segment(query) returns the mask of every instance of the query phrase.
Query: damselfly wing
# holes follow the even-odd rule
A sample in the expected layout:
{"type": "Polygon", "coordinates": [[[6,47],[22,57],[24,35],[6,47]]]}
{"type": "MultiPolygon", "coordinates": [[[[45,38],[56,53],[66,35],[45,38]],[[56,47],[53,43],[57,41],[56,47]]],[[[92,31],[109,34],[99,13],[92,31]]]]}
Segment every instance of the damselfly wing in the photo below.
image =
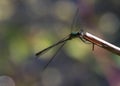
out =
{"type": "Polygon", "coordinates": [[[60,50],[65,44],[67,41],[72,39],[78,37],[78,33],[79,35],[78,31],[77,33],[76,32],[77,31],[79,30],[80,26],[80,20],[79,13],[79,9],[77,8],[76,12],[73,19],[71,26],[71,32],[69,35],[63,39],[49,47],[37,53],[36,54],[37,58],[38,57],[50,50],[52,48],[56,46],[60,45],[58,49],[51,59],[49,61],[44,67],[43,69],[45,69],[50,63],[54,58],[60,50]],[[75,32],[73,32],[72,31],[76,31],[75,32]]]}
{"type": "Polygon", "coordinates": [[[77,8],[76,12],[73,18],[73,20],[71,24],[71,33],[78,32],[79,32],[79,31],[82,26],[82,22],[80,18],[79,8],[77,8]]]}

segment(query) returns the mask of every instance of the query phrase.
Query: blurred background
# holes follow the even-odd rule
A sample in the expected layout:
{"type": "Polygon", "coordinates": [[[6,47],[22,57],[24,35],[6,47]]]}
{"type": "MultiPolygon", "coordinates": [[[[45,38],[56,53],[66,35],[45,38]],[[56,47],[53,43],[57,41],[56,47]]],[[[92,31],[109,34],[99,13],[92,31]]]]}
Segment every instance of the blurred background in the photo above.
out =
{"type": "MultiPolygon", "coordinates": [[[[0,0],[0,75],[2,76],[4,75],[9,77],[12,79],[12,83],[15,83],[15,86],[114,86],[120,86],[120,79],[113,76],[115,73],[118,77],[120,73],[119,71],[120,65],[120,57],[112,53],[99,49],[95,47],[94,51],[92,51],[92,45],[84,43],[79,39],[74,39],[66,43],[64,47],[60,51],[55,58],[44,71],[42,71],[44,66],[55,53],[59,46],[52,49],[48,52],[43,55],[39,56],[39,58],[35,58],[35,53],[55,43],[70,34],[71,32],[71,25],[76,12],[77,8],[79,8],[79,16],[77,16],[77,21],[78,19],[77,25],[79,30],[82,29],[108,41],[109,42],[115,44],[116,46],[120,46],[120,33],[119,35],[120,27],[120,10],[119,12],[120,6],[120,0],[0,0]],[[115,83],[113,85],[112,80],[115,83]],[[117,74],[116,72],[117,69],[117,74]]],[[[1,86],[6,86],[0,82],[1,86]]],[[[10,86],[14,86],[13,84],[8,85],[10,86]]],[[[73,32],[75,27],[72,30],[73,32]]],[[[1,77],[0,80],[1,81],[1,77]]]]}

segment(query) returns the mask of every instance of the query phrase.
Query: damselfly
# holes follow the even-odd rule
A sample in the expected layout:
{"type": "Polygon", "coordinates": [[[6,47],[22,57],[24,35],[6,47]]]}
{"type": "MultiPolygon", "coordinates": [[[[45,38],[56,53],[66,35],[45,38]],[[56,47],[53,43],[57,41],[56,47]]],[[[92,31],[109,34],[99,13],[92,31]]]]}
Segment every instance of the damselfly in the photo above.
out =
{"type": "MultiPolygon", "coordinates": [[[[93,44],[93,48],[94,50],[94,45],[96,45],[105,49],[114,53],[118,55],[120,55],[120,48],[108,42],[93,35],[87,32],[81,31],[77,32],[74,32],[70,33],[67,37],[63,39],[49,47],[37,53],[36,54],[37,57],[50,49],[58,45],[62,44],[58,50],[58,51],[63,47],[66,42],[75,38],[79,38],[84,42],[88,41],[89,42],[92,44],[93,44]]],[[[80,25],[78,25],[78,21],[74,18],[71,28],[73,28],[74,27],[74,23],[76,28],[77,27],[80,25]],[[77,21],[77,25],[76,23],[77,21]]],[[[56,53],[45,66],[44,68],[46,68],[51,61],[53,60],[57,53],[56,53]]],[[[78,15],[78,11],[77,9],[76,16],[78,15]]]]}

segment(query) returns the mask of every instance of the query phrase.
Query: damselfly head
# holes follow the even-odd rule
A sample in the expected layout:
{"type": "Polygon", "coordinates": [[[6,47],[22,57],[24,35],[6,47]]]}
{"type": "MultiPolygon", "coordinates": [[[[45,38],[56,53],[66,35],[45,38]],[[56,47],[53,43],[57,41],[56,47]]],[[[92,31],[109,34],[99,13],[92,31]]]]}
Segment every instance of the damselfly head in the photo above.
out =
{"type": "Polygon", "coordinates": [[[79,36],[79,32],[73,32],[69,35],[69,39],[71,39],[75,38],[79,36]]]}

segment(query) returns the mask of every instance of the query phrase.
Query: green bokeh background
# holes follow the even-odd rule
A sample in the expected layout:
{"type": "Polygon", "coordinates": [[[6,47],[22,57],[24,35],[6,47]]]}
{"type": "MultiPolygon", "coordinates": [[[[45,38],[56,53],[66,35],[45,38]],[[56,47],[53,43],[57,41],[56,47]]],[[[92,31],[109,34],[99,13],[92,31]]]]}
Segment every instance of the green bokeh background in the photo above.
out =
{"type": "MultiPolygon", "coordinates": [[[[42,68],[55,53],[59,46],[55,48],[36,59],[35,57],[35,53],[51,45],[60,40],[68,35],[71,31],[70,27],[77,8],[79,5],[79,1],[75,0],[0,0],[0,76],[5,75],[11,77],[14,81],[17,86],[109,86],[108,82],[105,75],[96,60],[92,50],[92,45],[84,43],[80,40],[76,38],[66,43],[65,45],[46,69],[46,70],[42,72],[42,68]]],[[[101,37],[101,36],[106,40],[120,47],[120,35],[119,33],[120,29],[119,25],[120,17],[120,10],[119,12],[120,4],[120,0],[83,0],[85,5],[94,5],[94,11],[92,12],[93,16],[88,16],[92,19],[90,20],[91,24],[82,18],[84,16],[79,16],[81,23],[85,23],[82,29],[96,35],[96,36],[101,37]]],[[[110,59],[111,57],[118,67],[120,66],[120,60],[119,56],[113,55],[115,54],[110,53],[110,59]]]]}

